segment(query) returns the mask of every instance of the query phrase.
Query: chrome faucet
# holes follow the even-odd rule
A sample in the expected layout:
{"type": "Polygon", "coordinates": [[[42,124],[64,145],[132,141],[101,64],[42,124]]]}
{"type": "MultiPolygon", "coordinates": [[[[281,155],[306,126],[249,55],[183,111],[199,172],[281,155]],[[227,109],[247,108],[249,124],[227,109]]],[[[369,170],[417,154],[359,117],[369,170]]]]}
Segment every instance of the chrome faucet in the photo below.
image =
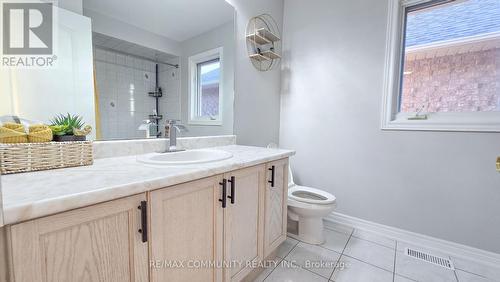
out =
{"type": "Polygon", "coordinates": [[[170,152],[185,151],[181,149],[177,149],[177,132],[181,133],[180,132],[182,128],[182,130],[187,130],[185,126],[177,123],[180,120],[167,120],[167,122],[165,128],[165,137],[169,137],[169,143],[166,152],[170,152]]]}

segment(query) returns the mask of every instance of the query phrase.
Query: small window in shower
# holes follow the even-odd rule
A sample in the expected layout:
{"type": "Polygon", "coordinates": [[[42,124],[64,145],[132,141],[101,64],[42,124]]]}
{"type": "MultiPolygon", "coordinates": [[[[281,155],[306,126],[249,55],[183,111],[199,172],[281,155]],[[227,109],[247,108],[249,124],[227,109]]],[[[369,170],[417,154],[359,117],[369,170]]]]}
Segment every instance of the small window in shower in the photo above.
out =
{"type": "Polygon", "coordinates": [[[193,56],[189,58],[190,64],[191,85],[190,106],[190,124],[209,125],[222,125],[221,115],[222,109],[221,105],[222,97],[222,48],[218,48],[204,53],[193,56]]]}

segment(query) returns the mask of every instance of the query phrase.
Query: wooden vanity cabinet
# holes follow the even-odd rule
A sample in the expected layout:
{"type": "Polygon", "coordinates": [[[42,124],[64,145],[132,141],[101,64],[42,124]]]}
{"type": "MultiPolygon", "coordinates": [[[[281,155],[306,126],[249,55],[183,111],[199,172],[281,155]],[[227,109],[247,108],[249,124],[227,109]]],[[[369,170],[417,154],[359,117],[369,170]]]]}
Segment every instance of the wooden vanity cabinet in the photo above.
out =
{"type": "Polygon", "coordinates": [[[268,256],[282,243],[286,240],[287,228],[287,210],[288,188],[288,159],[281,159],[267,164],[267,179],[265,189],[265,203],[264,226],[264,257],[268,256]]]}
{"type": "Polygon", "coordinates": [[[93,281],[132,282],[197,281],[204,282],[241,281],[254,270],[250,262],[258,263],[274,251],[286,238],[286,213],[288,160],[284,159],[269,163],[246,168],[145,193],[8,226],[0,234],[8,241],[10,282],[49,282],[93,281]]]}
{"type": "Polygon", "coordinates": [[[8,248],[7,238],[6,227],[0,227],[0,282],[6,282],[10,281],[9,272],[9,267],[8,263],[9,263],[8,257],[9,251],[8,253],[9,246],[8,248]]]}
{"type": "Polygon", "coordinates": [[[148,244],[142,242],[141,235],[138,231],[141,227],[141,212],[138,208],[141,202],[146,200],[146,194],[141,194],[54,215],[10,226],[11,258],[11,280],[18,282],[60,282],[83,281],[144,282],[148,281],[148,244]]]}
{"type": "Polygon", "coordinates": [[[168,281],[213,282],[223,281],[222,267],[200,266],[195,263],[208,262],[223,262],[223,211],[220,200],[222,195],[221,188],[222,176],[215,176],[150,192],[150,211],[151,281],[158,282],[168,281]]]}
{"type": "Polygon", "coordinates": [[[263,253],[265,165],[261,165],[235,171],[216,177],[212,177],[154,191],[150,195],[151,218],[150,223],[151,245],[151,281],[155,282],[166,281],[240,281],[253,270],[246,262],[260,262],[263,258],[263,253]],[[197,267],[193,263],[218,262],[218,267],[197,267]]]}
{"type": "Polygon", "coordinates": [[[240,281],[253,270],[252,265],[246,262],[261,262],[264,258],[263,242],[264,232],[264,211],[265,165],[260,165],[231,172],[225,174],[224,178],[227,179],[228,199],[227,206],[224,210],[224,240],[225,251],[224,256],[226,262],[232,262],[231,267],[225,268],[225,281],[240,281]]]}

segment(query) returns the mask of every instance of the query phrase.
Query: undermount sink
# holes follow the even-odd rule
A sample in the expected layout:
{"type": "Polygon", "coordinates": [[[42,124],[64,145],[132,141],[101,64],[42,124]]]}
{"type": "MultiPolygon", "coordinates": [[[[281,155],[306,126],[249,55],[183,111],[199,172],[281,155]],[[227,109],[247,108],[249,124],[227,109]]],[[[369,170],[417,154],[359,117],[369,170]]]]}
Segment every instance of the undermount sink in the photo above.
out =
{"type": "Polygon", "coordinates": [[[166,153],[156,153],[139,156],[137,157],[137,161],[142,163],[156,165],[184,165],[206,163],[219,161],[228,159],[234,156],[230,153],[225,151],[213,149],[198,149],[192,150],[166,153]]]}

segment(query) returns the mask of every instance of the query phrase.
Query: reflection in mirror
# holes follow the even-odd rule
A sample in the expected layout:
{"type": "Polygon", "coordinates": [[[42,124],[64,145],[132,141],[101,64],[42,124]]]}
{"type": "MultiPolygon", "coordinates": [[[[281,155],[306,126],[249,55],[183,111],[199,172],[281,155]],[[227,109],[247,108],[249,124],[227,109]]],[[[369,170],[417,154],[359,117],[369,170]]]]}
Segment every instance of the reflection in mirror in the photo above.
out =
{"type": "Polygon", "coordinates": [[[83,16],[60,9],[58,32],[58,66],[50,70],[1,70],[1,94],[0,116],[16,116],[38,123],[51,124],[54,116],[69,113],[81,116],[85,124],[92,125],[93,131],[86,139],[95,140],[108,140],[165,137],[165,125],[168,120],[175,120],[184,127],[179,136],[201,136],[233,134],[234,60],[234,9],[224,0],[158,0],[145,2],[133,0],[83,0],[83,16]]]}
{"type": "Polygon", "coordinates": [[[120,139],[149,138],[162,137],[164,121],[171,119],[181,120],[180,97],[179,57],[161,52],[142,46],[94,32],[93,34],[96,96],[97,111],[96,130],[98,138],[103,140],[120,139]]]}
{"type": "Polygon", "coordinates": [[[168,120],[176,120],[185,127],[180,136],[194,136],[232,134],[233,120],[233,96],[234,12],[232,7],[223,0],[157,1],[146,3],[130,0],[125,4],[121,1],[84,0],[84,14],[93,19],[93,40],[96,92],[96,125],[98,140],[144,138],[155,138],[165,136],[165,125],[168,120]],[[158,44],[154,39],[162,39],[162,44],[158,44]]]}
{"type": "MultiPolygon", "coordinates": [[[[55,38],[54,54],[56,58],[54,66],[50,67],[26,67],[0,68],[0,123],[11,122],[18,120],[10,116],[17,116],[24,120],[28,120],[34,123],[49,123],[56,115],[69,113],[80,116],[85,123],[95,128],[94,93],[92,74],[93,70],[92,61],[91,21],[87,18],[62,9],[56,9],[57,14],[57,20],[54,24],[55,38]]],[[[95,139],[95,131],[88,138],[95,139]]],[[[25,131],[28,127],[25,122],[23,126],[25,131]]]]}

